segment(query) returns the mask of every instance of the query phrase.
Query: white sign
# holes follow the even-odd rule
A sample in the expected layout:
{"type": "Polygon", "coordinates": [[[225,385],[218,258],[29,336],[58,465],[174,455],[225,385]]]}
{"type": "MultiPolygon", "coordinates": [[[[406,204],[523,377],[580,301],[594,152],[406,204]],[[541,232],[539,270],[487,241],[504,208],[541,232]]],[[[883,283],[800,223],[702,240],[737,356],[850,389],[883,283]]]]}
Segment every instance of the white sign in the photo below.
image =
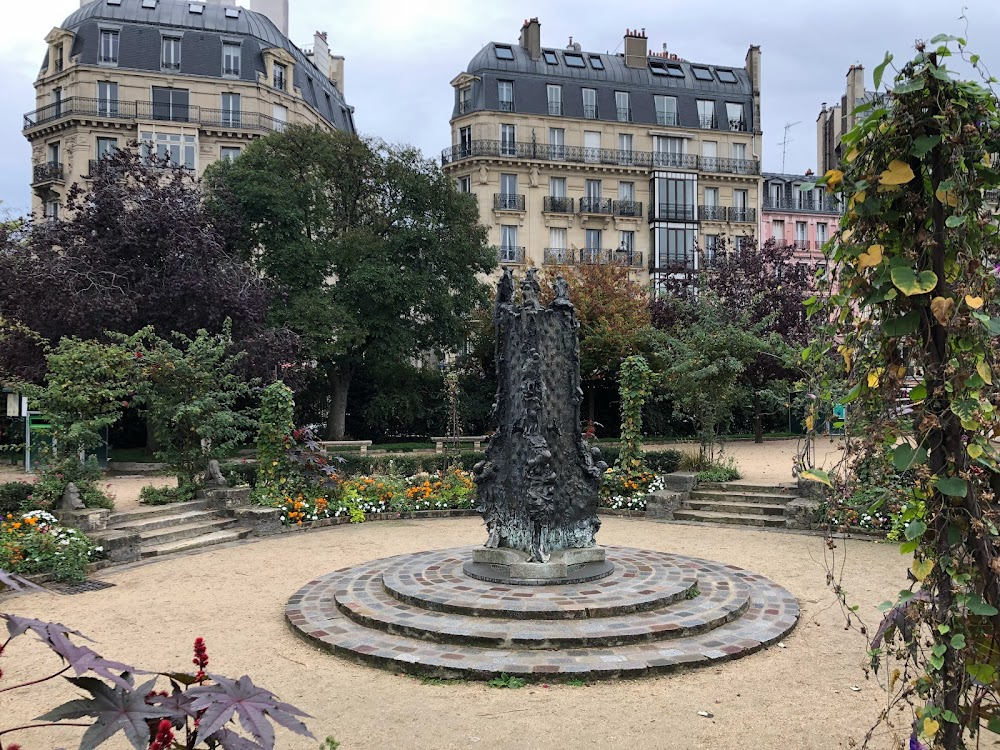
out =
{"type": "Polygon", "coordinates": [[[18,394],[8,392],[6,402],[6,417],[20,417],[20,398],[18,394]]]}

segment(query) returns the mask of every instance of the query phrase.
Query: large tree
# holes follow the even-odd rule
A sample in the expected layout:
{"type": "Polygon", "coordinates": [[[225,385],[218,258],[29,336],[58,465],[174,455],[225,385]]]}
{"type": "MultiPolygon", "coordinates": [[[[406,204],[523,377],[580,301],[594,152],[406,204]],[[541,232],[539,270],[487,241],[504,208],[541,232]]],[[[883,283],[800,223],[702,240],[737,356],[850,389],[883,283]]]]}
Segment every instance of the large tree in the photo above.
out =
{"type": "Polygon", "coordinates": [[[300,336],[302,360],[313,362],[330,400],[327,435],[335,440],[344,436],[347,401],[352,379],[362,364],[402,362],[424,351],[454,349],[463,341],[470,313],[485,300],[486,286],[477,278],[496,266],[473,196],[461,194],[437,166],[412,148],[391,146],[343,132],[293,127],[253,143],[236,161],[217,163],[205,177],[215,210],[233,218],[232,240],[282,292],[269,309],[272,324],[289,327],[300,336]]]}
{"type": "MultiPolygon", "coordinates": [[[[204,207],[201,193],[191,173],[152,156],[144,158],[132,147],[107,156],[94,168],[89,189],[74,183],[68,193],[64,220],[36,223],[24,231],[4,232],[0,240],[0,318],[19,323],[53,345],[65,335],[97,340],[108,330],[131,334],[150,324],[161,337],[176,331],[193,336],[199,329],[220,332],[226,319],[231,319],[237,345],[254,351],[253,361],[264,372],[293,352],[293,337],[266,328],[267,292],[265,281],[255,275],[249,265],[232,254],[204,207]],[[257,345],[261,337],[267,346],[257,345]]],[[[11,374],[37,381],[45,370],[44,351],[35,339],[16,335],[3,347],[2,364],[11,374]]]]}

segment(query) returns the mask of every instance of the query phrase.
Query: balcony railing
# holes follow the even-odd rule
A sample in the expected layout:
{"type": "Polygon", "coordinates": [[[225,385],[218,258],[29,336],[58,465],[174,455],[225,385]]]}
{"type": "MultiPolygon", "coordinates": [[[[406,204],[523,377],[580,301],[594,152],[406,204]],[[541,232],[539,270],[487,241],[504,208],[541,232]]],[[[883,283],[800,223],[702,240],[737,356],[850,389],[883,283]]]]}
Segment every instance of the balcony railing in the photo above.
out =
{"type": "Polygon", "coordinates": [[[460,100],[458,104],[458,113],[461,114],[471,111],[472,107],[472,103],[471,100],[460,100]]]}
{"type": "Polygon", "coordinates": [[[792,199],[785,197],[777,198],[771,195],[766,195],[763,200],[764,209],[810,212],[815,212],[837,214],[839,210],[835,200],[831,197],[824,197],[820,200],[816,200],[813,195],[803,194],[792,199]]]}
{"type": "Polygon", "coordinates": [[[698,209],[699,219],[711,221],[725,221],[727,217],[727,211],[725,207],[714,205],[701,205],[698,209]]]}
{"type": "Polygon", "coordinates": [[[717,128],[717,118],[713,115],[699,115],[699,124],[701,128],[706,129],[712,129],[717,128]]]}
{"type": "Polygon", "coordinates": [[[583,117],[586,119],[597,119],[598,115],[598,109],[596,104],[583,104],[583,117]]]}
{"type": "Polygon", "coordinates": [[[650,221],[664,220],[681,221],[692,221],[696,220],[697,214],[695,205],[686,204],[661,203],[650,205],[649,218],[650,221]]]}
{"type": "Polygon", "coordinates": [[[756,208],[744,208],[730,207],[728,210],[728,218],[730,222],[749,223],[756,223],[756,208]]]}
{"type": "Polygon", "coordinates": [[[813,243],[808,240],[804,240],[798,239],[794,240],[792,244],[795,249],[804,250],[808,250],[812,248],[813,243]]]}
{"type": "Polygon", "coordinates": [[[610,262],[611,258],[611,250],[602,248],[581,248],[578,256],[580,265],[587,264],[606,264],[610,262]]]}
{"type": "Polygon", "coordinates": [[[548,101],[548,114],[551,116],[563,116],[563,105],[561,101],[548,101]]]}
{"type": "Polygon", "coordinates": [[[273,80],[273,88],[282,91],[286,90],[286,80],[284,76],[275,76],[273,80]]]}
{"type": "Polygon", "coordinates": [[[494,195],[494,210],[525,211],[525,197],[523,194],[511,193],[498,193],[494,195]]]}
{"type": "Polygon", "coordinates": [[[574,198],[547,196],[543,198],[543,211],[554,213],[574,213],[574,198]]]}
{"type": "Polygon", "coordinates": [[[120,101],[82,97],[70,97],[58,103],[51,104],[24,115],[24,130],[66,118],[78,117],[128,121],[147,120],[162,120],[197,124],[206,127],[221,127],[270,132],[283,130],[285,123],[270,116],[259,113],[202,108],[190,105],[173,105],[166,103],[142,101],[120,101]]]}
{"type": "Polygon", "coordinates": [[[679,126],[679,117],[677,112],[673,111],[658,111],[656,114],[657,120],[657,124],[661,126],[679,126]]]}
{"type": "Polygon", "coordinates": [[[632,217],[641,218],[643,214],[643,203],[632,200],[618,200],[613,202],[613,215],[621,217],[632,217]]]}
{"type": "Polygon", "coordinates": [[[117,55],[106,55],[101,54],[98,58],[99,63],[110,64],[118,64],[118,59],[117,55]]]}
{"type": "Polygon", "coordinates": [[[612,200],[603,198],[591,197],[585,197],[580,199],[579,209],[579,213],[584,214],[601,214],[608,215],[612,214],[612,200]]]}
{"type": "Polygon", "coordinates": [[[106,158],[89,159],[88,172],[85,179],[93,179],[100,175],[114,172],[116,168],[113,161],[106,158]]]}
{"type": "Polygon", "coordinates": [[[514,112],[514,104],[512,100],[500,100],[498,106],[499,111],[508,112],[514,112]]]}
{"type": "Polygon", "coordinates": [[[33,184],[64,181],[64,169],[62,164],[58,162],[46,162],[34,165],[33,170],[33,184]]]}
{"type": "Polygon", "coordinates": [[[573,249],[561,248],[545,248],[543,252],[543,263],[549,265],[571,265],[575,263],[575,252],[573,249]]]}
{"type": "Polygon", "coordinates": [[[730,131],[745,132],[747,131],[747,124],[745,119],[739,118],[741,119],[729,119],[729,127],[730,131]]]}
{"type": "Polygon", "coordinates": [[[630,108],[626,107],[617,107],[617,121],[622,122],[632,122],[632,113],[630,108]]]}
{"type": "Polygon", "coordinates": [[[640,269],[643,265],[643,257],[641,252],[622,248],[611,249],[601,248],[583,248],[578,251],[578,261],[580,265],[591,264],[616,264],[640,269]]]}
{"type": "Polygon", "coordinates": [[[659,152],[627,151],[580,146],[556,145],[538,143],[492,140],[475,140],[446,149],[442,153],[442,161],[444,165],[464,159],[476,157],[510,157],[520,159],[542,161],[561,161],[621,166],[624,162],[633,166],[648,168],[666,167],[732,174],[760,175],[760,163],[756,160],[734,159],[659,152]]]}
{"type": "Polygon", "coordinates": [[[497,248],[497,257],[499,263],[523,264],[525,261],[525,248],[522,246],[516,246],[502,245],[497,248]]]}
{"type": "Polygon", "coordinates": [[[161,64],[161,70],[180,70],[181,65],[180,62],[174,62],[163,61],[161,64]]]}
{"type": "Polygon", "coordinates": [[[223,74],[227,76],[241,76],[241,68],[237,66],[238,67],[233,67],[225,66],[223,69],[223,74]]]}

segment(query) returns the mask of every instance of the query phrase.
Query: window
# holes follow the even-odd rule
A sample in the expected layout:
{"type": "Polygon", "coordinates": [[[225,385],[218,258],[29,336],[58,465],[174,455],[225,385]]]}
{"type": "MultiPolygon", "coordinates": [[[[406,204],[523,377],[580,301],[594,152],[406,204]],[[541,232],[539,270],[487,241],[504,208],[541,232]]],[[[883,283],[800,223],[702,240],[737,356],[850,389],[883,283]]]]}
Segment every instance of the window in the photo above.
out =
{"type": "Polygon", "coordinates": [[[618,151],[619,149],[618,160],[619,164],[631,164],[635,158],[633,152],[633,134],[620,133],[618,137],[618,151]]]}
{"type": "Polygon", "coordinates": [[[585,244],[586,248],[591,250],[596,249],[600,249],[602,244],[602,230],[598,229],[587,229],[585,236],[585,244]]]}
{"type": "Polygon", "coordinates": [[[692,175],[692,179],[682,178],[654,177],[654,197],[656,202],[657,218],[662,219],[686,221],[692,221],[696,219],[696,180],[692,175]]]}
{"type": "Polygon", "coordinates": [[[713,77],[709,69],[695,66],[692,66],[691,69],[696,79],[703,81],[713,81],[713,77]]]}
{"type": "Polygon", "coordinates": [[[635,182],[619,182],[619,200],[624,201],[628,201],[630,202],[635,200],[635,182]]]}
{"type": "Polygon", "coordinates": [[[516,156],[516,132],[515,125],[511,124],[502,124],[499,126],[500,132],[500,153],[504,156],[516,156]]]}
{"type": "Polygon", "coordinates": [[[565,138],[565,130],[562,128],[549,128],[549,132],[548,136],[550,151],[550,158],[560,160],[566,159],[565,138]]]}
{"type": "Polygon", "coordinates": [[[96,155],[98,159],[102,159],[109,155],[114,153],[118,148],[118,138],[101,137],[97,137],[96,155]]]}
{"type": "Polygon", "coordinates": [[[225,8],[225,17],[232,19],[239,19],[240,8],[225,8]]]}
{"type": "Polygon", "coordinates": [[[663,126],[679,124],[677,112],[677,102],[676,97],[657,95],[654,98],[656,112],[657,124],[663,126]]]}
{"type": "Polygon", "coordinates": [[[620,122],[631,122],[631,117],[630,100],[628,92],[615,92],[617,119],[620,122]]]}
{"type": "Polygon", "coordinates": [[[99,58],[99,63],[112,64],[118,64],[119,40],[119,32],[112,30],[101,30],[100,35],[99,58]]]}
{"type": "Polygon", "coordinates": [[[498,60],[513,60],[514,58],[513,52],[511,46],[505,46],[495,45],[495,53],[498,60]]]}
{"type": "Polygon", "coordinates": [[[470,111],[472,107],[472,94],[471,87],[467,87],[459,90],[458,94],[459,100],[458,109],[460,115],[470,111]]]}
{"type": "Polygon", "coordinates": [[[682,78],[686,77],[683,70],[680,66],[671,65],[667,65],[666,68],[667,75],[671,77],[682,78]]]}
{"type": "Polygon", "coordinates": [[[600,199],[602,196],[602,180],[587,179],[585,183],[585,194],[588,199],[600,199]]]}
{"type": "Polygon", "coordinates": [[[816,223],[816,238],[817,244],[821,246],[827,242],[828,238],[828,225],[825,223],[816,223]]]}
{"type": "Polygon", "coordinates": [[[773,183],[768,186],[768,192],[772,208],[773,207],[781,207],[783,200],[783,186],[779,183],[773,183]]]}
{"type": "Polygon", "coordinates": [[[241,45],[237,43],[227,43],[223,43],[223,74],[229,76],[235,76],[237,77],[241,75],[241,45]]]}
{"type": "Polygon", "coordinates": [[[64,67],[64,48],[62,44],[59,44],[54,47],[55,72],[58,73],[63,71],[64,67]]]}
{"type": "Polygon", "coordinates": [[[500,191],[503,196],[516,196],[518,192],[518,178],[517,174],[511,173],[502,173],[500,176],[500,191]]]}
{"type": "Polygon", "coordinates": [[[719,203],[719,188],[704,188],[704,198],[703,202],[706,207],[718,207],[719,203]]]}
{"type": "Polygon", "coordinates": [[[795,244],[797,248],[804,249],[808,248],[808,224],[805,222],[796,222],[796,233],[795,244]]]}
{"type": "Polygon", "coordinates": [[[635,232],[623,230],[620,234],[619,250],[626,252],[629,256],[634,252],[635,246],[635,232]]]}
{"type": "Polygon", "coordinates": [[[221,94],[222,108],[222,125],[229,127],[240,127],[241,123],[241,94],[225,92],[221,94]]]}
{"type": "Polygon", "coordinates": [[[654,75],[659,76],[666,76],[668,75],[665,64],[650,62],[649,65],[650,72],[654,75]]]}
{"type": "Polygon", "coordinates": [[[549,196],[555,198],[566,198],[567,186],[566,178],[562,177],[557,178],[553,177],[549,179],[549,196]]]}
{"type": "Polygon", "coordinates": [[[203,14],[204,8],[204,4],[199,2],[200,3],[189,3],[189,12],[193,14],[203,14]]]}
{"type": "Polygon", "coordinates": [[[666,268],[691,265],[694,258],[694,251],[696,239],[696,231],[693,227],[689,228],[669,228],[660,226],[653,229],[651,239],[657,267],[666,268]]]}
{"type": "Polygon", "coordinates": [[[737,79],[735,75],[731,70],[717,69],[716,73],[720,81],[724,83],[737,83],[737,79]]]}
{"type": "Polygon", "coordinates": [[[286,87],[287,69],[285,65],[278,63],[274,63],[273,70],[273,88],[284,91],[286,87]]]}
{"type": "Polygon", "coordinates": [[[699,123],[701,128],[716,128],[715,109],[715,102],[708,100],[698,100],[697,104],[699,116],[699,123]]]}
{"type": "Polygon", "coordinates": [[[518,262],[521,260],[520,255],[520,250],[517,243],[517,233],[518,227],[515,225],[501,225],[500,229],[501,233],[500,262],[518,262]]]}
{"type": "Polygon", "coordinates": [[[653,162],[654,166],[683,166],[686,142],[683,138],[664,136],[654,136],[654,147],[653,162]]]}
{"type": "Polygon", "coordinates": [[[598,131],[584,131],[584,161],[592,163],[596,163],[600,161],[601,153],[601,133],[598,131]]]}
{"type": "Polygon", "coordinates": [[[590,63],[593,69],[598,70],[604,70],[605,68],[603,61],[600,57],[601,56],[593,55],[589,57],[590,63]]]}
{"type": "Polygon", "coordinates": [[[97,101],[98,115],[106,117],[114,117],[119,115],[119,105],[118,84],[110,81],[99,81],[97,84],[97,101]]]}
{"type": "Polygon", "coordinates": [[[736,103],[726,102],[727,117],[730,131],[747,131],[747,124],[744,115],[744,105],[741,103],[736,103]]]}
{"type": "Polygon", "coordinates": [[[778,241],[778,243],[783,245],[785,238],[785,225],[784,220],[772,220],[772,238],[778,241]]]}
{"type": "Polygon", "coordinates": [[[147,9],[156,9],[156,0],[142,0],[142,8],[147,9]]]}
{"type": "Polygon", "coordinates": [[[273,107],[273,117],[275,130],[280,132],[284,130],[288,120],[288,110],[286,106],[274,104],[273,107]]]}
{"type": "Polygon", "coordinates": [[[583,114],[584,118],[589,119],[596,119],[598,115],[597,102],[597,93],[595,89],[589,88],[582,88],[583,114]]]}
{"type": "Polygon", "coordinates": [[[713,141],[702,141],[702,156],[709,159],[714,159],[717,155],[717,142],[713,141]]]}
{"type": "Polygon", "coordinates": [[[509,81],[498,81],[498,90],[499,110],[509,112],[514,111],[513,94],[513,82],[509,81]]]}
{"type": "Polygon", "coordinates": [[[746,161],[746,153],[747,145],[744,143],[733,143],[731,146],[731,156],[733,160],[746,161]]]}
{"type": "Polygon", "coordinates": [[[189,92],[185,89],[159,87],[153,86],[152,91],[152,112],[154,120],[167,120],[185,122],[189,120],[189,92]]]}
{"type": "Polygon", "coordinates": [[[150,159],[151,149],[155,149],[155,153],[159,159],[168,161],[170,164],[192,170],[195,170],[195,159],[197,147],[197,139],[195,135],[164,132],[157,132],[145,131],[140,134],[141,145],[140,152],[143,158],[150,159]]]}
{"type": "Polygon", "coordinates": [[[713,234],[705,234],[704,239],[703,261],[706,267],[714,266],[717,256],[717,251],[719,247],[719,235],[713,234]]]}
{"type": "Polygon", "coordinates": [[[61,146],[59,142],[56,142],[48,144],[48,163],[52,165],[61,165],[61,146]]]}
{"type": "Polygon", "coordinates": [[[550,65],[557,65],[558,61],[555,52],[547,50],[543,52],[543,57],[546,63],[550,65]]]}
{"type": "Polygon", "coordinates": [[[563,263],[572,262],[567,251],[567,229],[563,227],[553,227],[549,229],[549,241],[547,257],[547,261],[551,263],[563,263]]]}
{"type": "Polygon", "coordinates": [[[161,67],[166,70],[179,70],[181,66],[181,39],[174,37],[163,37],[161,41],[161,67]]]}
{"type": "Polygon", "coordinates": [[[732,218],[737,221],[746,221],[749,219],[748,198],[748,191],[744,189],[733,189],[733,211],[735,215],[732,218]]]}
{"type": "Polygon", "coordinates": [[[232,147],[222,146],[220,149],[220,159],[225,160],[232,161],[239,157],[241,153],[241,149],[238,147],[232,147]]]}
{"type": "Polygon", "coordinates": [[[564,58],[565,64],[569,67],[584,68],[585,66],[584,60],[582,55],[578,54],[564,53],[564,58]]]}
{"type": "Polygon", "coordinates": [[[44,218],[48,221],[57,221],[60,217],[60,202],[57,200],[50,200],[45,202],[44,207],[44,218]]]}
{"type": "Polygon", "coordinates": [[[561,116],[563,112],[562,96],[563,90],[561,85],[556,85],[548,84],[547,89],[548,113],[552,116],[561,116]]]}
{"type": "Polygon", "coordinates": [[[467,126],[459,129],[460,157],[467,157],[471,155],[472,149],[471,126],[467,126]]]}
{"type": "Polygon", "coordinates": [[[457,184],[458,190],[459,192],[468,194],[471,193],[471,176],[465,176],[458,179],[457,184]]]}
{"type": "Polygon", "coordinates": [[[61,106],[63,99],[61,86],[52,90],[51,96],[53,116],[57,117],[61,116],[62,112],[61,106]]]}

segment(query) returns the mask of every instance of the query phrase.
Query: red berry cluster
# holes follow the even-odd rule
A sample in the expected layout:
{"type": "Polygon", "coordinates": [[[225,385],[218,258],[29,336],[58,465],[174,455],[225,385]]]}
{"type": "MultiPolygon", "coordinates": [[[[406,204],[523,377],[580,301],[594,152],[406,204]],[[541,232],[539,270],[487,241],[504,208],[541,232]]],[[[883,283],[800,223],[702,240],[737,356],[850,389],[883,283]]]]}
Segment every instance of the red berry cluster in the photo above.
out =
{"type": "Polygon", "coordinates": [[[198,671],[195,676],[195,680],[200,683],[204,681],[207,675],[204,670],[207,666],[209,662],[206,645],[203,638],[199,637],[194,640],[194,652],[195,656],[192,663],[198,667],[198,671]]]}
{"type": "Polygon", "coordinates": [[[148,750],[168,750],[172,745],[174,738],[171,723],[169,719],[162,719],[159,724],[155,739],[150,744],[148,750]]]}

